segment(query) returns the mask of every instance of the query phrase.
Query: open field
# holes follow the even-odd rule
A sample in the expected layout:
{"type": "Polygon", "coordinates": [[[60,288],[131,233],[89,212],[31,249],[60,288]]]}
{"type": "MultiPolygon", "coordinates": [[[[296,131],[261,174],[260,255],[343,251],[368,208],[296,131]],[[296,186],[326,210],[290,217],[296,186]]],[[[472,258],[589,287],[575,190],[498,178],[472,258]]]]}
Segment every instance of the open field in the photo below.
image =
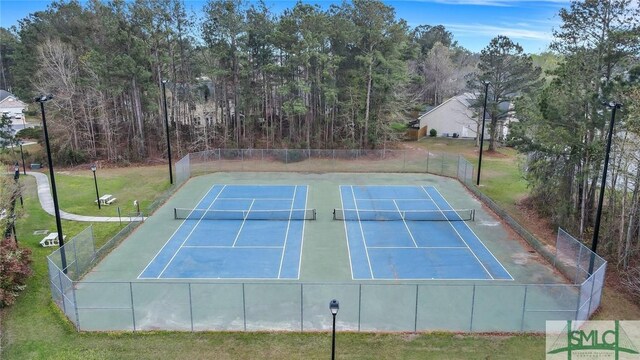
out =
{"type": "MultiPolygon", "coordinates": [[[[51,301],[47,280],[45,256],[52,250],[40,248],[36,243],[43,237],[31,235],[35,229],[55,230],[55,220],[41,210],[35,194],[35,180],[27,176],[25,192],[25,211],[28,215],[18,224],[18,240],[33,250],[35,274],[14,306],[3,310],[0,326],[1,332],[1,359],[206,359],[247,359],[262,358],[285,359],[327,359],[330,348],[330,333],[176,333],[172,332],[126,333],[77,333],[51,301]]],[[[377,334],[339,333],[337,342],[338,354],[340,359],[463,359],[476,358],[499,359],[544,359],[544,337],[527,335],[512,336],[436,334],[377,334]]],[[[505,157],[484,157],[483,190],[518,218],[515,203],[526,194],[526,183],[513,184],[513,180],[520,178],[512,152],[505,152],[505,157]]],[[[139,200],[152,201],[154,196],[166,188],[166,167],[103,169],[99,176],[107,178],[119,172],[130,179],[126,186],[143,176],[146,180],[134,182],[134,193],[139,200]],[[144,188],[147,183],[155,184],[156,188],[144,188]],[[137,194],[146,194],[146,200],[137,194]]],[[[602,306],[596,317],[600,319],[640,319],[640,309],[614,290],[607,288],[604,293],[602,306]]],[[[475,158],[475,149],[468,143],[447,144],[445,139],[436,143],[429,141],[409,144],[413,146],[427,145],[434,152],[462,153],[472,162],[475,158]]],[[[82,174],[71,173],[57,177],[60,188],[67,179],[75,179],[84,193],[76,196],[90,200],[94,194],[90,170],[82,170],[82,174]]],[[[104,241],[120,229],[118,224],[94,224],[96,237],[104,241]]],[[[65,233],[71,237],[89,224],[62,222],[65,233]]],[[[94,208],[94,203],[89,202],[76,209],[79,213],[94,208]]],[[[124,194],[123,201],[133,201],[124,194]]],[[[112,191],[120,199],[121,192],[112,191]]],[[[63,206],[64,211],[74,212],[63,206]]]]}

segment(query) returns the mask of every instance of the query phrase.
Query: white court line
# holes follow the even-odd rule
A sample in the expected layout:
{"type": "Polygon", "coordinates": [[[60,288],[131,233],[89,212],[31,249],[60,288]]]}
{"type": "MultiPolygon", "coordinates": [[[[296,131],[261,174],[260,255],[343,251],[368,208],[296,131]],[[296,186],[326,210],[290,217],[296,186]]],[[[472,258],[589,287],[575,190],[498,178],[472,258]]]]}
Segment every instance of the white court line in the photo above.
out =
{"type": "Polygon", "coordinates": [[[298,186],[296,185],[294,189],[293,199],[292,197],[291,202],[291,203],[289,215],[289,220],[287,224],[287,227],[285,235],[284,243],[282,248],[282,252],[280,261],[278,275],[278,279],[280,278],[282,267],[287,242],[291,223],[291,217],[293,210],[298,186]]]}
{"type": "Polygon", "coordinates": [[[360,228],[362,236],[362,240],[364,245],[367,258],[368,265],[370,270],[371,278],[374,278],[370,259],[363,229],[362,223],[360,220],[357,204],[357,200],[355,199],[355,195],[354,190],[352,184],[351,187],[351,191],[354,201],[354,205],[356,209],[356,213],[358,218],[358,221],[360,228]]]}
{"type": "MultiPolygon", "coordinates": [[[[172,240],[175,235],[182,227],[186,221],[188,219],[184,219],[182,222],[169,238],[161,248],[137,277],[139,279],[140,277],[154,261],[157,257],[171,240],[172,240]]],[[[206,197],[216,186],[216,184],[214,184],[202,197],[198,202],[196,205],[196,208],[206,197]]],[[[195,209],[191,211],[195,211],[195,209]]]]}
{"type": "Polygon", "coordinates": [[[268,249],[272,248],[276,249],[280,249],[283,247],[281,246],[231,246],[225,245],[227,246],[221,245],[185,245],[181,247],[184,248],[206,248],[227,249],[240,248],[261,249],[268,249]]]}
{"type": "MultiPolygon", "coordinates": [[[[464,224],[471,232],[476,238],[491,255],[509,276],[513,281],[515,279],[514,278],[502,264],[488,248],[469,226],[469,225],[463,222],[464,224]]],[[[436,187],[432,188],[437,192],[449,207],[453,209],[451,205],[446,199],[439,191],[436,187]]],[[[501,279],[496,279],[499,280],[503,280],[501,279]]]]}
{"type": "Polygon", "coordinates": [[[400,214],[402,218],[403,223],[409,234],[416,248],[418,247],[417,243],[414,238],[411,231],[408,226],[400,209],[397,204],[396,200],[394,198],[393,202],[396,208],[400,214]]]}
{"type": "MultiPolygon", "coordinates": [[[[355,280],[353,272],[353,267],[351,255],[350,250],[350,245],[347,226],[347,221],[343,221],[344,225],[345,234],[347,242],[347,246],[349,261],[350,268],[351,272],[352,280],[355,280]]],[[[343,185],[339,185],[340,194],[341,208],[345,209],[344,208],[344,204],[342,195],[343,185]]]]}
{"type": "MultiPolygon", "coordinates": [[[[299,257],[299,262],[297,275],[296,279],[300,279],[301,267],[302,255],[304,242],[304,238],[305,226],[307,221],[303,219],[302,235],[300,248],[299,257]]],[[[308,186],[304,185],[306,192],[305,199],[305,203],[304,207],[306,208],[308,203],[309,190],[308,186]]]]}
{"type": "Polygon", "coordinates": [[[416,247],[408,246],[370,246],[369,249],[423,249],[468,249],[467,247],[457,246],[459,247],[451,246],[414,246],[416,247]]]}
{"type": "Polygon", "coordinates": [[[253,200],[250,205],[244,217],[240,227],[232,245],[232,247],[235,247],[235,243],[236,245],[238,239],[249,215],[253,206],[255,202],[255,200],[253,200]]]}
{"type": "MultiPolygon", "coordinates": [[[[465,244],[469,250],[480,264],[488,275],[493,279],[495,279],[494,278],[486,268],[484,265],[477,256],[474,251],[470,248],[465,240],[449,220],[447,220],[447,222],[465,244]]],[[[424,187],[425,186],[421,186],[421,188],[425,193],[430,198],[433,200],[424,187]]],[[[435,200],[434,199],[434,203],[438,209],[442,212],[442,210],[435,200]]],[[[443,215],[444,217],[444,212],[443,215]]]]}
{"type": "MultiPolygon", "coordinates": [[[[193,228],[185,238],[173,255],[170,260],[165,266],[161,272],[158,276],[157,279],[159,279],[167,268],[177,255],[182,247],[186,242],[198,226],[199,224],[202,220],[202,217],[195,225],[193,228]]],[[[211,203],[207,209],[208,210],[212,207],[215,202],[226,187],[226,185],[224,185],[220,191],[211,203]]]]}
{"type": "Polygon", "coordinates": [[[358,198],[356,200],[378,201],[387,201],[391,200],[408,201],[423,201],[421,202],[428,201],[434,201],[429,199],[423,198],[375,198],[376,199],[370,198],[358,198]]]}
{"type": "Polygon", "coordinates": [[[291,201],[291,199],[289,198],[249,198],[231,197],[221,197],[220,200],[260,200],[279,201],[291,201]]]}

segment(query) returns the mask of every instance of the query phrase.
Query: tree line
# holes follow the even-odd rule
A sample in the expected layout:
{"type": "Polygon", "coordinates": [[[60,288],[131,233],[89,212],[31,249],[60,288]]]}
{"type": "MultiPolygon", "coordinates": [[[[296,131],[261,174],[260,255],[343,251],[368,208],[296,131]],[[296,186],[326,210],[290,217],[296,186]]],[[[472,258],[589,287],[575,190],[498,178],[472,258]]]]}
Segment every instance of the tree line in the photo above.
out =
{"type": "Polygon", "coordinates": [[[311,148],[378,148],[402,136],[399,129],[428,103],[436,105],[465,88],[465,75],[473,70],[478,57],[459,47],[445,27],[425,25],[411,29],[404,20],[397,19],[393,8],[380,1],[357,0],[323,9],[317,5],[300,3],[276,15],[262,2],[248,4],[240,0],[211,0],[197,14],[189,12],[181,0],[139,0],[131,2],[94,0],[82,5],[76,1],[52,3],[46,11],[37,12],[22,20],[16,28],[0,31],[3,42],[0,65],[0,84],[26,100],[39,93],[53,93],[56,99],[46,106],[52,113],[50,120],[58,160],[75,163],[94,158],[135,161],[161,155],[164,151],[162,80],[165,80],[172,143],[180,153],[218,147],[311,148]]]}
{"type": "Polygon", "coordinates": [[[623,108],[617,111],[613,136],[613,145],[607,178],[603,217],[598,252],[605,255],[616,266],[631,275],[624,281],[640,296],[640,267],[638,263],[640,252],[640,9],[630,0],[594,0],[590,1],[573,1],[570,6],[560,11],[561,26],[554,31],[554,39],[551,48],[559,60],[553,70],[546,74],[543,83],[518,98],[516,112],[520,122],[513,130],[512,144],[527,156],[525,173],[532,190],[532,199],[537,209],[551,218],[554,224],[563,226],[590,243],[594,230],[594,217],[603,169],[607,137],[612,111],[606,104],[612,101],[623,103],[623,108]]]}

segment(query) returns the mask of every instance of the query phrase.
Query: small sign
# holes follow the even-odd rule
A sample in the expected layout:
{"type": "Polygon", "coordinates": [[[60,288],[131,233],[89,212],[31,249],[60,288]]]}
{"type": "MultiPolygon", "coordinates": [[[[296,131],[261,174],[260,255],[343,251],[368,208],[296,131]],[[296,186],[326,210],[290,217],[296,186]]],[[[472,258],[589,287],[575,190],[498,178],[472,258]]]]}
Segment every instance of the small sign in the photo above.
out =
{"type": "Polygon", "coordinates": [[[616,359],[640,359],[640,321],[570,321],[546,321],[546,359],[616,359]]]}

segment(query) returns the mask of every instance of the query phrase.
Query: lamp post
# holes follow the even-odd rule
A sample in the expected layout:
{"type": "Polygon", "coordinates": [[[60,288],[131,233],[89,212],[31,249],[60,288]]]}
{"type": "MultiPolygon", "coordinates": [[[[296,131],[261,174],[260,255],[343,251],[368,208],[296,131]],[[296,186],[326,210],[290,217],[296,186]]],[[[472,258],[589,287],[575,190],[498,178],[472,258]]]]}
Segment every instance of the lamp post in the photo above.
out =
{"type": "Polygon", "coordinates": [[[23,171],[24,175],[26,175],[26,167],[24,158],[23,147],[23,143],[20,139],[18,142],[18,143],[20,147],[21,157],[22,161],[23,171]]]}
{"type": "Polygon", "coordinates": [[[165,85],[166,87],[167,80],[162,80],[162,90],[164,102],[164,107],[165,127],[167,143],[167,151],[169,164],[169,168],[170,184],[173,184],[172,164],[171,153],[170,136],[169,131],[168,118],[167,103],[165,85]]]}
{"type": "Polygon", "coordinates": [[[64,247],[64,237],[63,237],[61,221],[57,195],[53,164],[52,160],[45,113],[44,103],[52,99],[54,96],[50,95],[42,95],[34,99],[34,101],[40,103],[45,141],[50,177],[56,222],[60,251],[62,268],[64,273],[66,273],[67,262],[66,261],[66,256],[64,247]]]}
{"type": "MultiPolygon", "coordinates": [[[[14,166],[14,179],[17,184],[19,179],[20,174],[20,170],[18,162],[16,162],[14,166]]],[[[20,202],[22,207],[24,207],[23,199],[21,193],[20,194],[20,202]]],[[[21,188],[17,187],[17,191],[20,191],[20,189],[21,188]]],[[[15,203],[15,200],[14,201],[15,203]]]]}
{"type": "Polygon", "coordinates": [[[96,164],[92,164],[91,166],[91,170],[93,173],[95,187],[96,193],[96,201],[98,205],[98,208],[101,209],[100,198],[98,188],[96,175],[96,171],[97,169],[96,164]]]}
{"type": "Polygon", "coordinates": [[[595,257],[597,250],[598,241],[604,196],[606,185],[606,180],[611,147],[614,127],[616,110],[621,108],[623,104],[612,101],[608,103],[604,102],[603,104],[612,110],[608,136],[602,178],[599,197],[599,201],[595,220],[594,231],[591,250],[593,252],[591,256],[588,274],[592,274],[594,265],[595,257]]]}
{"type": "Polygon", "coordinates": [[[332,342],[331,359],[334,360],[335,358],[335,340],[336,320],[336,316],[338,312],[339,308],[339,302],[335,299],[334,299],[330,301],[329,308],[333,318],[332,335],[332,342]]]}
{"type": "Polygon", "coordinates": [[[482,161],[483,147],[485,127],[486,112],[488,93],[488,88],[491,82],[487,81],[484,81],[485,89],[484,104],[483,108],[482,121],[482,126],[481,124],[482,129],[480,135],[480,145],[479,158],[477,176],[477,186],[481,185],[480,184],[480,177],[482,161]]]}

